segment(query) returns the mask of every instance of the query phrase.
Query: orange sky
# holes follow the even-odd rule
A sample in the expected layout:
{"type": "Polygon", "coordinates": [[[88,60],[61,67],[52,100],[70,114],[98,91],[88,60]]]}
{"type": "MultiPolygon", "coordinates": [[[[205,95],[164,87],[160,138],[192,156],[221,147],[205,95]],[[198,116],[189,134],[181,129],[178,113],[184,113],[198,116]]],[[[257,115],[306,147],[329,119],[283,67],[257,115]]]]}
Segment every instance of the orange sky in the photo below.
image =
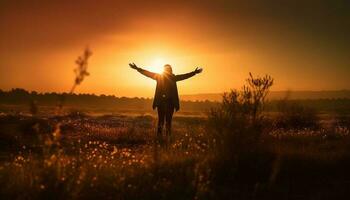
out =
{"type": "Polygon", "coordinates": [[[277,1],[234,1],[80,1],[26,1],[6,1],[0,2],[0,89],[6,90],[17,87],[39,91],[69,91],[74,79],[73,71],[75,58],[81,54],[85,46],[89,45],[93,52],[88,70],[91,75],[75,90],[82,93],[113,94],[119,96],[137,96],[152,97],[155,85],[153,81],[142,76],[128,67],[128,62],[134,62],[141,67],[152,70],[166,63],[172,64],[174,73],[183,73],[191,71],[198,65],[204,68],[204,73],[178,84],[180,94],[187,94],[221,92],[240,87],[249,73],[262,75],[268,73],[276,79],[272,90],[325,90],[350,89],[350,61],[349,57],[350,43],[348,37],[350,33],[350,3],[344,2],[326,3],[330,1],[306,2],[286,1],[282,4],[277,1]]]}

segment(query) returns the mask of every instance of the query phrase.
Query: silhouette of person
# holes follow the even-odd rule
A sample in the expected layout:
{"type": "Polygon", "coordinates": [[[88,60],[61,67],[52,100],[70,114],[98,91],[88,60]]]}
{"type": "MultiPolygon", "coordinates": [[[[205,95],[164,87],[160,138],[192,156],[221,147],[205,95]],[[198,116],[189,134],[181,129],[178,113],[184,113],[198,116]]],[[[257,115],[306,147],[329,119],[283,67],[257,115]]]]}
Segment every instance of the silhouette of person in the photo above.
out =
{"type": "Polygon", "coordinates": [[[164,65],[164,69],[162,74],[154,73],[138,67],[133,62],[128,65],[133,69],[137,70],[140,73],[152,79],[157,81],[157,83],[153,103],[153,109],[157,108],[158,118],[157,137],[161,139],[164,122],[165,119],[166,125],[166,136],[170,137],[171,133],[171,124],[174,110],[178,111],[180,109],[178,91],[176,82],[184,80],[202,72],[202,68],[197,68],[193,71],[189,73],[176,75],[173,74],[171,65],[168,64],[164,65]]]}

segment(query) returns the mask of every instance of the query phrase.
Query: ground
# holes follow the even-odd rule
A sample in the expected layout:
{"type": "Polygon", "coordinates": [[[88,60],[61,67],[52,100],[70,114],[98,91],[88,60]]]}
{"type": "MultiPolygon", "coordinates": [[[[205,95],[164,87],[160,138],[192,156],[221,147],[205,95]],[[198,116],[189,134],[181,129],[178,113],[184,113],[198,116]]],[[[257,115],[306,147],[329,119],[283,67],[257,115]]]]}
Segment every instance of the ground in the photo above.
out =
{"type": "Polygon", "coordinates": [[[350,188],[349,129],[340,126],[335,129],[299,130],[288,131],[276,129],[270,130],[259,145],[259,151],[233,153],[233,157],[226,157],[218,148],[219,144],[212,135],[205,115],[196,113],[189,115],[174,115],[172,142],[168,145],[155,143],[156,118],[154,114],[117,114],[89,115],[73,112],[62,116],[47,115],[33,116],[21,114],[3,114],[0,118],[1,155],[0,172],[1,196],[7,199],[68,199],[93,199],[97,198],[116,199],[263,199],[325,199],[346,197],[350,188]]]}

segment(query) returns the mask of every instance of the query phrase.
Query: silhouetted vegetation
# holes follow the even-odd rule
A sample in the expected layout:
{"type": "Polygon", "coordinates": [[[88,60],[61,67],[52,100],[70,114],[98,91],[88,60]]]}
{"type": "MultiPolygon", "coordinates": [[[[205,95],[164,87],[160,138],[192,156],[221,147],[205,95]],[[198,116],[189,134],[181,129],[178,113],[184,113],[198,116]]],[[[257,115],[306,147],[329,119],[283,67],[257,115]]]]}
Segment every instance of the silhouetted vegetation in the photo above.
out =
{"type": "MultiPolygon", "coordinates": [[[[47,113],[46,107],[50,106],[57,107],[57,101],[61,95],[65,96],[65,104],[68,109],[71,108],[78,109],[82,111],[95,111],[106,112],[136,110],[136,111],[151,112],[152,110],[152,99],[146,98],[137,98],[117,97],[113,95],[77,94],[61,93],[39,93],[34,91],[30,92],[20,88],[16,88],[9,91],[0,91],[0,112],[16,111],[21,112],[30,112],[30,105],[28,110],[28,105],[31,102],[35,102],[37,114],[43,113],[43,108],[47,113]],[[27,110],[20,107],[23,106],[27,108],[27,110]],[[17,111],[16,106],[20,106],[17,111]]],[[[337,113],[344,115],[350,114],[350,99],[331,99],[297,100],[285,100],[289,104],[296,104],[307,107],[316,111],[319,113],[328,113],[332,114],[337,113]]],[[[182,113],[191,112],[205,112],[211,109],[210,108],[218,106],[219,102],[201,101],[181,101],[182,113]]],[[[280,105],[282,100],[271,100],[265,103],[264,111],[269,112],[280,112],[280,105]]]]}
{"type": "MultiPolygon", "coordinates": [[[[341,112],[327,112],[327,118],[319,119],[320,115],[308,106],[310,100],[300,101],[292,100],[267,102],[265,98],[273,82],[271,77],[267,76],[261,78],[250,75],[246,84],[241,91],[234,90],[224,95],[221,103],[205,102],[182,102],[182,108],[191,115],[174,115],[173,142],[166,148],[159,148],[154,141],[156,120],[153,114],[144,114],[143,108],[150,109],[152,100],[139,98],[119,98],[114,96],[78,94],[66,94],[65,107],[69,108],[64,114],[57,116],[46,112],[55,107],[59,94],[43,94],[17,89],[6,92],[0,90],[0,101],[2,112],[0,116],[0,185],[0,199],[194,199],[345,199],[349,196],[348,185],[350,178],[348,171],[350,166],[349,119],[345,109],[341,112]],[[206,110],[212,108],[208,116],[200,115],[191,116],[192,111],[206,110]],[[110,112],[114,109],[120,110],[130,109],[139,111],[131,115],[120,112],[110,112]],[[106,115],[94,115],[97,109],[102,110],[111,105],[106,115]],[[22,114],[23,110],[32,115],[22,114]],[[185,107],[193,106],[191,110],[185,107]]],[[[339,103],[338,108],[346,107],[348,100],[319,100],[320,105],[330,105],[335,102],[339,103]]]]}
{"type": "MultiPolygon", "coordinates": [[[[125,111],[130,110],[148,112],[152,111],[152,99],[148,98],[137,98],[117,97],[113,95],[104,95],[84,94],[54,93],[47,93],[29,92],[23,89],[17,88],[9,91],[4,91],[0,92],[0,111],[8,111],[6,106],[28,106],[29,102],[35,102],[39,113],[42,112],[40,108],[50,106],[54,107],[58,105],[58,101],[63,95],[65,98],[64,102],[67,109],[72,108],[81,110],[114,112],[115,111],[125,111]]],[[[181,104],[183,112],[191,111],[204,112],[210,108],[219,104],[216,102],[211,102],[207,101],[197,102],[182,101],[181,104]]],[[[27,111],[20,108],[19,109],[20,112],[27,111]]],[[[15,107],[11,109],[17,109],[15,107]]]]}
{"type": "MultiPolygon", "coordinates": [[[[75,77],[74,83],[69,93],[69,94],[73,94],[76,87],[81,84],[81,83],[87,75],[88,77],[89,75],[88,71],[87,73],[88,64],[88,60],[91,56],[92,55],[92,51],[88,48],[87,47],[84,51],[83,55],[79,56],[76,61],[77,67],[74,69],[75,77]]],[[[62,108],[66,97],[63,93],[60,97],[58,104],[59,109],[61,110],[62,108]]]]}
{"type": "Polygon", "coordinates": [[[211,184],[215,192],[215,197],[220,199],[230,197],[234,199],[246,199],[253,198],[256,194],[258,188],[254,188],[254,184],[262,184],[268,181],[270,163],[273,156],[267,155],[261,148],[262,135],[265,127],[266,117],[264,116],[263,109],[266,103],[265,98],[273,84],[273,79],[269,76],[260,77],[254,78],[251,74],[247,80],[247,84],[243,86],[243,91],[237,91],[234,90],[229,93],[225,93],[221,105],[217,108],[212,110],[209,114],[208,120],[211,131],[207,132],[213,137],[214,143],[214,151],[216,155],[209,165],[213,168],[211,184]],[[236,190],[230,191],[231,186],[234,186],[236,190]],[[238,192],[244,189],[244,193],[238,192]],[[260,169],[255,169],[258,165],[260,169]]]}
{"type": "MultiPolygon", "coordinates": [[[[269,76],[254,78],[250,73],[250,77],[247,80],[247,85],[244,85],[241,92],[233,90],[229,93],[224,93],[222,102],[220,106],[212,109],[209,115],[209,122],[215,134],[214,138],[218,141],[218,147],[230,148],[224,151],[234,152],[232,148],[237,149],[247,147],[248,144],[256,144],[260,138],[262,131],[262,126],[265,119],[263,114],[263,110],[265,103],[265,98],[269,91],[269,90],[273,83],[273,79],[269,76]]],[[[253,147],[251,146],[247,148],[253,147]]]]}
{"type": "Polygon", "coordinates": [[[209,134],[212,138],[215,155],[208,163],[211,170],[209,176],[212,199],[291,199],[299,198],[304,199],[319,199],[314,193],[323,193],[321,199],[336,198],[344,199],[347,193],[345,183],[349,176],[339,178],[340,174],[346,173],[346,166],[350,166],[350,162],[345,161],[350,158],[350,153],[341,153],[348,150],[346,139],[349,135],[349,128],[335,129],[331,128],[327,129],[321,128],[317,113],[312,108],[286,100],[278,101],[278,110],[277,116],[266,116],[266,103],[263,98],[252,98],[252,94],[264,94],[257,97],[265,97],[273,80],[267,76],[263,79],[259,78],[254,78],[250,75],[247,86],[241,92],[233,91],[224,95],[221,105],[210,113],[208,120],[210,129],[209,134]],[[337,190],[321,185],[335,180],[339,183],[337,190]],[[331,139],[339,146],[328,146],[331,139]],[[261,87],[251,87],[250,83],[261,84],[261,87]],[[338,167],[337,162],[343,165],[338,167]],[[257,104],[260,109],[255,109],[257,104]],[[331,148],[334,152],[329,152],[331,148]]]}
{"type": "Polygon", "coordinates": [[[337,113],[346,114],[350,114],[350,99],[348,98],[340,98],[338,99],[289,99],[273,100],[269,101],[266,105],[266,111],[276,112],[280,112],[281,110],[281,104],[285,103],[289,105],[297,105],[305,107],[312,109],[321,114],[324,113],[334,114],[337,113]]]}
{"type": "Polygon", "coordinates": [[[280,128],[289,129],[293,129],[314,128],[312,129],[319,127],[319,119],[317,111],[314,109],[301,104],[297,102],[292,102],[285,100],[281,100],[278,105],[278,115],[275,122],[276,127],[280,128]]]}

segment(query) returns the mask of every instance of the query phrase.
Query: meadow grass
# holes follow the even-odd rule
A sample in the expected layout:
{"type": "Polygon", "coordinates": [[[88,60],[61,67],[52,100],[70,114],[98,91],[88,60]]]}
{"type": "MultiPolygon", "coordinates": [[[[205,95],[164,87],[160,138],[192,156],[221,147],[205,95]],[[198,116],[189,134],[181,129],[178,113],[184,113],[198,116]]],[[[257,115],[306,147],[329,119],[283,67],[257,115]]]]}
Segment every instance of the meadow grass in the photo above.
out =
{"type": "MultiPolygon", "coordinates": [[[[118,114],[98,115],[75,110],[65,113],[62,105],[64,101],[60,101],[60,114],[47,113],[31,108],[29,114],[8,112],[0,115],[0,195],[1,199],[183,199],[347,199],[349,195],[350,175],[347,171],[350,167],[349,116],[336,116],[328,123],[322,123],[316,112],[300,105],[282,105],[278,114],[268,117],[264,111],[266,96],[274,80],[269,76],[254,78],[251,73],[242,91],[234,90],[224,95],[222,103],[204,115],[186,113],[181,115],[175,115],[173,122],[173,134],[170,143],[159,143],[155,137],[156,119],[155,114],[118,114]]],[[[86,62],[82,62],[83,69],[77,71],[77,78],[71,92],[86,76],[86,62]]]]}
{"type": "Polygon", "coordinates": [[[156,119],[149,115],[132,116],[114,115],[95,117],[86,115],[78,116],[67,115],[62,117],[36,118],[25,116],[3,116],[0,120],[2,143],[2,151],[0,171],[1,197],[8,199],[93,199],[97,198],[116,199],[214,199],[285,198],[322,199],[317,193],[321,192],[326,197],[343,197],[350,179],[347,173],[349,165],[349,130],[333,134],[337,137],[324,137],[325,130],[298,130],[286,132],[277,129],[266,135],[262,139],[255,147],[243,148],[238,152],[233,148],[223,148],[228,151],[219,151],[217,138],[210,134],[211,129],[207,118],[178,116],[174,120],[173,143],[168,147],[159,146],[154,143],[154,127],[156,119]],[[60,128],[56,129],[56,124],[60,124],[60,128]]]}

